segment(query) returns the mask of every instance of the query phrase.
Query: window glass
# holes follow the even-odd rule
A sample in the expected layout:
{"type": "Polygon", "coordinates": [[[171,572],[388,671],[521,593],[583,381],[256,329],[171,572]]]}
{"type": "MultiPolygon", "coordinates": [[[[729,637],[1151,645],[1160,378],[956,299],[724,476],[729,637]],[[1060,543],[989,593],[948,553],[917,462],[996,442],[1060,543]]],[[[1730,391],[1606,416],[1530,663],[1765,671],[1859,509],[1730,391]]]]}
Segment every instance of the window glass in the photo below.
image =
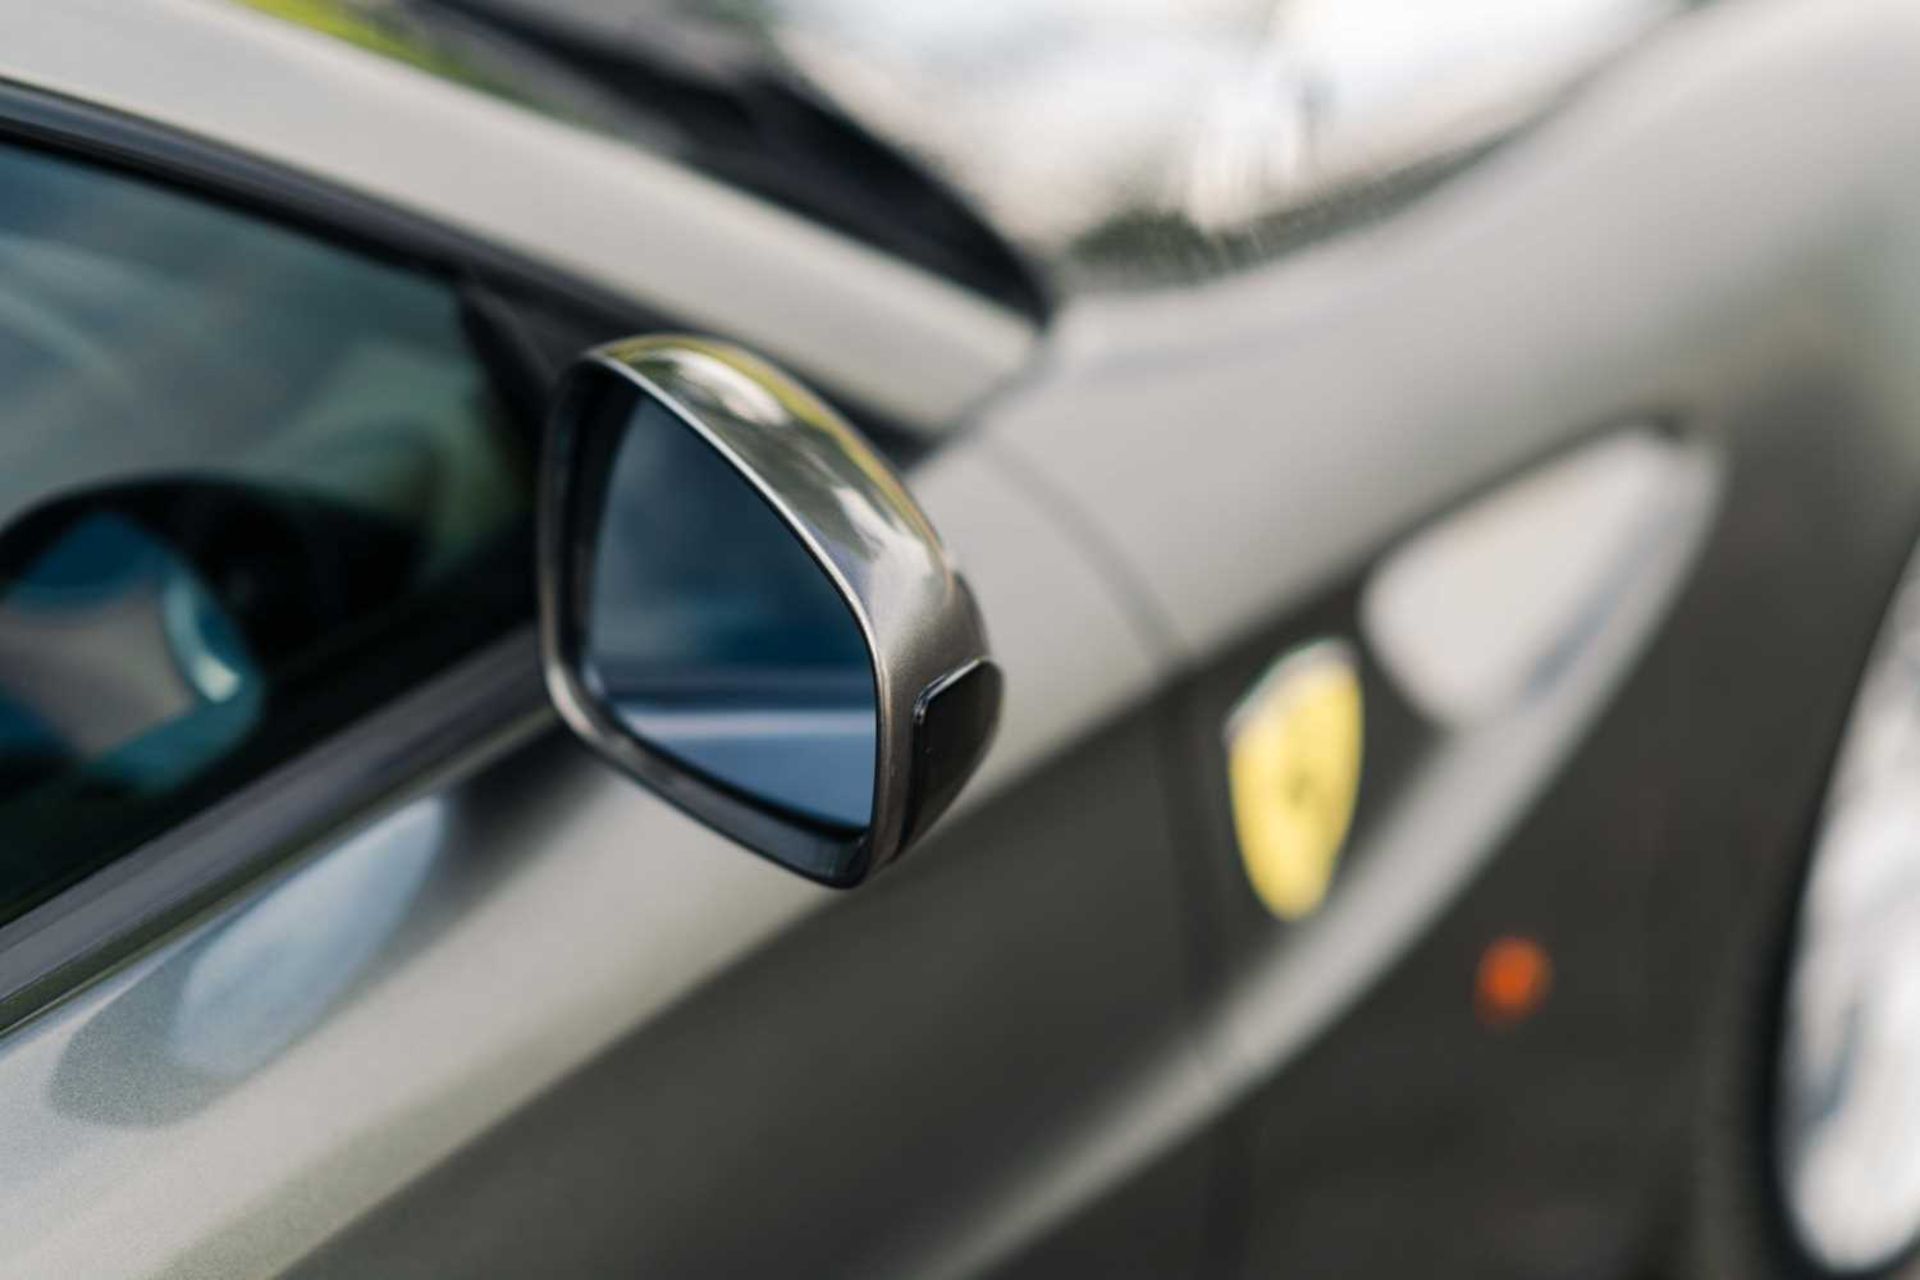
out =
{"type": "Polygon", "coordinates": [[[0,921],[9,918],[500,632],[531,609],[526,555],[529,441],[500,405],[468,340],[453,287],[126,175],[23,149],[0,155],[0,593],[0,921]]]}

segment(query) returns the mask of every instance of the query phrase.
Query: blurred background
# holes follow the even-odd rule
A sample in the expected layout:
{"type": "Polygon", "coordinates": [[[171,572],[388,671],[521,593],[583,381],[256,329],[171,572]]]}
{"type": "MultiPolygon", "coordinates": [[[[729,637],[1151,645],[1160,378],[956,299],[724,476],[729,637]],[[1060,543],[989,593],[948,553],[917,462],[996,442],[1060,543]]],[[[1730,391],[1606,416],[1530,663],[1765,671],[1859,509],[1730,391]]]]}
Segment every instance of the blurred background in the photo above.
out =
{"type": "MultiPolygon", "coordinates": [[[[1070,291],[1163,283],[1215,274],[1388,211],[1526,125],[1652,27],[1702,0],[998,0],[953,5],[859,0],[245,0],[259,8],[523,98],[540,80],[530,50],[587,73],[608,91],[594,101],[556,75],[543,105],[641,140],[728,177],[828,214],[846,203],[850,173],[870,191],[881,161],[833,113],[928,166],[1070,291]]],[[[897,206],[875,217],[911,219],[897,206]]]]}

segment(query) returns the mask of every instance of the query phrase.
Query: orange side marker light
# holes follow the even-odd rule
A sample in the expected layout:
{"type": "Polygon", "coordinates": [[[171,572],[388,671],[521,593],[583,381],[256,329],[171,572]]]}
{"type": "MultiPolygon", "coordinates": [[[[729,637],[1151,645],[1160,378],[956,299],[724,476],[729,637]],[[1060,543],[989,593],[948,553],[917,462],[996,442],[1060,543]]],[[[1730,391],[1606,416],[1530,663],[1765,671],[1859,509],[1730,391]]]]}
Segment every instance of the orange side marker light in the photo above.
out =
{"type": "Polygon", "coordinates": [[[1536,1013],[1550,992],[1553,976],[1551,959],[1544,947],[1532,938],[1505,936],[1496,939],[1486,947],[1478,964],[1475,983],[1475,1007],[1482,1024],[1495,1028],[1504,1028],[1518,1024],[1536,1013]]]}

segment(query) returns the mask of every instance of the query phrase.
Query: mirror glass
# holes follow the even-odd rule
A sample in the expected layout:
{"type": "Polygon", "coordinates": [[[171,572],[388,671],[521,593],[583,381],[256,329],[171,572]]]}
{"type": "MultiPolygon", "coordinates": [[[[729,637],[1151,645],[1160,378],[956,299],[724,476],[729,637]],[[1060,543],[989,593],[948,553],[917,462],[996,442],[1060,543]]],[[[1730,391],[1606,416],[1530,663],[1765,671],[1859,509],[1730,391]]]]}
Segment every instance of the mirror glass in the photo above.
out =
{"type": "Polygon", "coordinates": [[[690,425],[637,389],[607,397],[602,412],[626,419],[622,428],[594,433],[614,450],[589,574],[581,657],[586,686],[624,728],[651,749],[763,805],[835,831],[859,832],[869,825],[873,802],[878,721],[874,680],[866,639],[837,586],[763,495],[690,425]]]}

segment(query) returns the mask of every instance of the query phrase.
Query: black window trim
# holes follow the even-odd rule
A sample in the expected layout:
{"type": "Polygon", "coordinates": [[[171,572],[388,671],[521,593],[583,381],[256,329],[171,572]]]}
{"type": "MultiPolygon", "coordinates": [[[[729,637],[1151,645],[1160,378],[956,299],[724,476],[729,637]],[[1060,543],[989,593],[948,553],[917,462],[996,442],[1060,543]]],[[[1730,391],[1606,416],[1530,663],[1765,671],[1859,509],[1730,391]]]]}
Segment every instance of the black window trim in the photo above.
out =
{"type": "MultiPolygon", "coordinates": [[[[0,928],[0,1030],[9,1029],[101,975],[163,935],[306,853],[422,792],[447,784],[556,725],[541,682],[532,618],[503,636],[126,853],[0,928]]],[[[661,319],[628,299],[429,219],[204,139],[35,88],[0,79],[0,145],[47,151],[130,174],[446,281],[460,295],[470,323],[492,329],[489,353],[520,367],[490,368],[503,394],[525,414],[528,385],[540,375],[514,356],[528,345],[510,331],[513,299],[561,307],[632,331],[661,327],[661,319]]]]}
{"type": "Polygon", "coordinates": [[[561,303],[573,310],[630,323],[657,325],[664,321],[630,298],[446,224],[298,170],[185,131],[0,78],[0,143],[53,152],[154,181],[174,190],[315,236],[372,259],[439,277],[457,288],[473,287],[561,303]]]}
{"type": "MultiPolygon", "coordinates": [[[[554,307],[623,334],[688,327],[631,297],[468,232],[328,180],[193,133],[0,77],[0,143],[63,155],[150,180],[168,188],[305,233],[377,261],[441,278],[459,293],[470,322],[482,327],[484,348],[518,358],[515,367],[495,371],[510,401],[524,396],[532,344],[513,328],[516,305],[554,307]]],[[[815,385],[898,466],[906,468],[928,456],[939,444],[814,375],[815,385]]]]}
{"type": "Polygon", "coordinates": [[[407,801],[464,777],[557,724],[540,680],[535,629],[529,624],[513,631],[134,849],[0,928],[0,1030],[10,1028],[84,985],[193,917],[407,801]]]}

